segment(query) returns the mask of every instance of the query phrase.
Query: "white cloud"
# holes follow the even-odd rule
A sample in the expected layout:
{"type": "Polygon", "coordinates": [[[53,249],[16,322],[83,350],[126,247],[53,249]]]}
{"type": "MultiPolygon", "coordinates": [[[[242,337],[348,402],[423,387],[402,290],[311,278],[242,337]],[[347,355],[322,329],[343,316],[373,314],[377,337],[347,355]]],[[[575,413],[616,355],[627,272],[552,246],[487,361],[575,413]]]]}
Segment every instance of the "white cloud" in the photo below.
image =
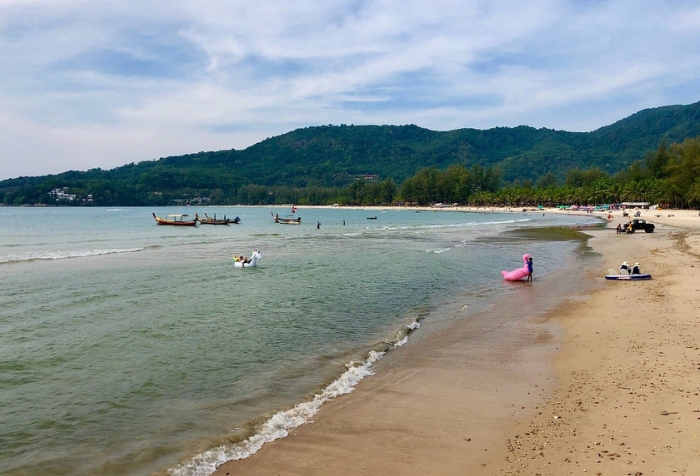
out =
{"type": "Polygon", "coordinates": [[[541,0],[521,5],[508,1],[383,1],[361,0],[273,2],[155,0],[98,2],[85,0],[0,0],[0,178],[61,172],[68,169],[109,168],[134,161],[205,150],[243,148],[272,135],[313,124],[414,124],[439,130],[467,127],[484,128],[522,124],[568,130],[593,130],[646,107],[697,102],[700,61],[695,46],[700,38],[700,9],[690,2],[657,2],[649,0],[567,1],[541,0]]]}

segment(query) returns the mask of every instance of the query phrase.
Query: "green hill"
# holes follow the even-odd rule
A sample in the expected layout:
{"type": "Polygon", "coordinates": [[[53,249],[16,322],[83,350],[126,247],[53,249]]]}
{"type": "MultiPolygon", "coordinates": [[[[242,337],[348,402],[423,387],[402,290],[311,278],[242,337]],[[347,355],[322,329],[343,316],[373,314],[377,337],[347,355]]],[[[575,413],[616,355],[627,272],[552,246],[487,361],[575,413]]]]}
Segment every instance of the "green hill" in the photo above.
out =
{"type": "Polygon", "coordinates": [[[616,172],[643,158],[648,151],[656,149],[662,140],[680,142],[687,138],[700,136],[700,102],[684,106],[668,106],[644,110],[610,125],[588,133],[578,133],[520,126],[512,128],[500,127],[487,130],[468,129],[440,132],[413,126],[359,126],[349,125],[308,127],[270,138],[242,150],[203,152],[126,165],[110,170],[95,169],[83,172],[72,171],[50,176],[18,178],[0,181],[0,202],[7,204],[40,203],[51,190],[64,187],[83,197],[92,195],[93,203],[103,205],[139,205],[165,203],[177,196],[234,196],[234,192],[245,186],[284,187],[345,187],[364,173],[400,183],[425,167],[445,168],[453,164],[501,168],[503,180],[536,179],[550,172],[561,178],[571,169],[599,168],[610,173],[616,172]]]}

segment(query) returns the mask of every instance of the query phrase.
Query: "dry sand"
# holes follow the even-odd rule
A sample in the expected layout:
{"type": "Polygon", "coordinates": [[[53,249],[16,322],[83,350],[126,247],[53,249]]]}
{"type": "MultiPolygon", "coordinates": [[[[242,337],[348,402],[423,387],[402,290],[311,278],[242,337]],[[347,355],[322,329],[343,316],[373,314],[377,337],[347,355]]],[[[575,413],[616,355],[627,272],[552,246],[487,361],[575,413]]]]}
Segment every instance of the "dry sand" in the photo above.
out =
{"type": "MultiPolygon", "coordinates": [[[[508,318],[523,311],[511,300],[500,301],[494,309],[466,324],[461,322],[391,353],[375,367],[377,374],[361,382],[355,391],[323,406],[313,422],[295,429],[288,437],[268,444],[252,457],[222,465],[215,475],[334,475],[377,474],[426,475],[553,475],[576,474],[617,475],[700,475],[700,237],[700,219],[694,211],[642,211],[642,217],[658,225],[654,234],[616,235],[613,229],[591,231],[590,245],[603,258],[583,275],[593,290],[586,300],[569,301],[543,315],[528,317],[525,322],[508,318]],[[616,269],[622,261],[640,261],[644,272],[652,273],[653,280],[632,282],[606,281],[602,277],[609,268],[616,269]]],[[[529,305],[548,301],[536,282],[523,293],[529,305]]],[[[614,227],[622,218],[618,211],[609,226],[614,227]]]]}

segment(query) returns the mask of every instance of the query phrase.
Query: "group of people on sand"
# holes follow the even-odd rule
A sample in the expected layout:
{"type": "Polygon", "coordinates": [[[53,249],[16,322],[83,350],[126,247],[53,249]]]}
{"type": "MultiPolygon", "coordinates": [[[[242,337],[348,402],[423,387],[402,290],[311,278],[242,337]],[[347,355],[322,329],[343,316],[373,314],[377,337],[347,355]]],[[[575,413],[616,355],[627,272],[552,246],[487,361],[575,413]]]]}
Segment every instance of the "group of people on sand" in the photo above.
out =
{"type": "Polygon", "coordinates": [[[634,275],[642,274],[641,270],[641,266],[639,262],[635,262],[634,266],[630,266],[625,260],[620,266],[620,272],[622,275],[625,271],[629,274],[634,275]]]}
{"type": "Polygon", "coordinates": [[[628,223],[624,225],[620,224],[617,225],[616,232],[617,234],[626,233],[633,233],[633,223],[634,222],[630,221],[628,223]]]}

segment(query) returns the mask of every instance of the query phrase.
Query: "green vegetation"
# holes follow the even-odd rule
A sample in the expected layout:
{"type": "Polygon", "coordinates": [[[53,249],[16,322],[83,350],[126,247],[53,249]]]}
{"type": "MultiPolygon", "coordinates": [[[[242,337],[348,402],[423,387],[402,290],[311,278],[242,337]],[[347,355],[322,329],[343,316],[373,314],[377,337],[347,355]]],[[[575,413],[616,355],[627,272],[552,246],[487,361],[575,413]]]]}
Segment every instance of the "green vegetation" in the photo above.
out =
{"type": "Polygon", "coordinates": [[[22,177],[0,181],[0,203],[7,205],[97,205],[102,206],[169,205],[188,202],[218,204],[319,204],[458,203],[526,205],[578,204],[638,200],[666,203],[675,207],[700,206],[700,162],[698,140],[700,133],[700,103],[684,106],[671,106],[645,110],[588,134],[523,127],[484,130],[464,129],[444,132],[432,131],[415,126],[325,126],[300,129],[265,140],[246,149],[200,153],[130,164],[110,170],[73,171],[41,177],[22,177]]]}
{"type": "Polygon", "coordinates": [[[514,206],[601,205],[625,201],[654,203],[673,208],[700,208],[700,137],[667,146],[663,141],[656,151],[648,153],[644,161],[635,161],[628,167],[612,176],[597,168],[583,170],[575,169],[569,170],[562,184],[558,186],[551,175],[542,176],[534,186],[530,180],[510,182],[499,188],[494,187],[497,176],[493,171],[476,169],[469,171],[462,166],[453,166],[444,171],[433,169],[424,169],[403,183],[399,195],[399,199],[419,204],[440,203],[461,203],[473,205],[514,206]]]}

